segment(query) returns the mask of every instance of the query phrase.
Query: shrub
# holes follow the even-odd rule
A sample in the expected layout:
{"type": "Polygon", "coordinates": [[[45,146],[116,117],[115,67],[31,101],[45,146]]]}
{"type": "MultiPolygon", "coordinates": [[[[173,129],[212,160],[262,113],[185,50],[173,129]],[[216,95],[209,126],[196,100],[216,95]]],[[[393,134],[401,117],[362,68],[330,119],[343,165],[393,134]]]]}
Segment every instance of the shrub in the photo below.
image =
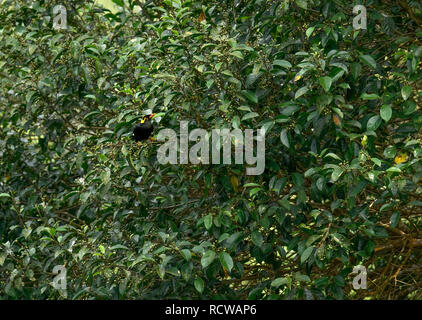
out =
{"type": "Polygon", "coordinates": [[[33,299],[63,298],[65,293],[52,287],[54,265],[66,266],[66,297],[73,299],[200,299],[301,299],[420,298],[421,262],[421,113],[421,6],[414,1],[368,1],[368,30],[353,30],[353,5],[350,1],[310,0],[282,1],[169,0],[113,1],[120,9],[116,12],[98,8],[93,1],[66,1],[68,29],[56,30],[52,26],[54,1],[4,1],[0,8],[0,165],[0,272],[4,285],[0,289],[0,298],[33,299]],[[130,139],[131,130],[147,108],[162,115],[158,128],[179,129],[179,121],[189,121],[189,128],[266,129],[266,170],[261,176],[246,176],[244,165],[164,165],[157,162],[158,142],[136,143],[130,139]],[[353,266],[364,265],[368,271],[368,290],[352,289],[353,266]]]}

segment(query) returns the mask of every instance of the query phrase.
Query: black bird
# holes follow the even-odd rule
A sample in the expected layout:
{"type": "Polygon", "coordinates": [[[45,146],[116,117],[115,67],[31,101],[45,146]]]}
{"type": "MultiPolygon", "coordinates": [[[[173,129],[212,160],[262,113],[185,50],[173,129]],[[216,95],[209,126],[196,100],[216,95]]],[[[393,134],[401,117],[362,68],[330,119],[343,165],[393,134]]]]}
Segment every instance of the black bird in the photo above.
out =
{"type": "Polygon", "coordinates": [[[141,123],[138,124],[133,130],[133,136],[134,140],[138,142],[143,140],[147,140],[150,136],[152,133],[154,128],[151,122],[152,117],[156,114],[152,114],[143,116],[141,123]]]}

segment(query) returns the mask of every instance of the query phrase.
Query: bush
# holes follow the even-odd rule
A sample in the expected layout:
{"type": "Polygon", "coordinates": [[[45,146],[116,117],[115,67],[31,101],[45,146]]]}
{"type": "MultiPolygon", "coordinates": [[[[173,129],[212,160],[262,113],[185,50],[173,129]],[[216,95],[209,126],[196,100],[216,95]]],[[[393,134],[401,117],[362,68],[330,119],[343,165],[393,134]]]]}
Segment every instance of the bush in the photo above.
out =
{"type": "Polygon", "coordinates": [[[415,1],[368,1],[368,30],[353,30],[353,5],[350,1],[310,0],[282,1],[184,1],[180,0],[112,1],[120,7],[116,13],[96,6],[93,1],[66,1],[68,29],[55,31],[53,24],[55,1],[4,1],[0,8],[0,160],[0,273],[2,277],[1,298],[140,299],[351,299],[420,298],[421,262],[421,123],[421,6],[415,1]],[[178,130],[180,121],[189,121],[189,128],[266,129],[265,172],[259,176],[246,175],[244,165],[163,165],[157,162],[158,142],[135,143],[130,137],[132,129],[147,109],[162,115],[157,130],[167,128],[178,130]],[[368,290],[352,289],[353,266],[364,265],[368,271],[368,290]],[[66,266],[66,293],[53,287],[53,268],[57,265],[66,266]]]}

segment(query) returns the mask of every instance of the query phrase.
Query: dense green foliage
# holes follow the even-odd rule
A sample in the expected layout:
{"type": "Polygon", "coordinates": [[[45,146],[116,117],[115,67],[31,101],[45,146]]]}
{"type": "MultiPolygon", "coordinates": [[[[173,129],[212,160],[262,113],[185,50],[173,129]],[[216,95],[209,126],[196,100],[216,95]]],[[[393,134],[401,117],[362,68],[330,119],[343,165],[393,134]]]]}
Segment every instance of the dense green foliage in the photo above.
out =
{"type": "Polygon", "coordinates": [[[184,1],[180,0],[112,1],[121,7],[117,13],[99,9],[92,1],[66,1],[68,30],[54,30],[52,8],[60,1],[4,0],[0,7],[0,298],[61,299],[62,294],[52,286],[54,265],[66,265],[68,299],[161,299],[165,298],[298,299],[421,298],[422,262],[420,233],[422,210],[422,174],[421,99],[422,13],[418,1],[366,1],[368,20],[367,31],[353,29],[353,2],[344,0],[249,1],[235,0],[184,1]],[[163,115],[158,127],[178,129],[182,119],[192,128],[266,128],[266,170],[261,176],[246,176],[245,165],[162,165],[157,162],[158,143],[147,142],[138,144],[129,138],[134,125],[148,108],[163,115]],[[368,290],[352,290],[352,267],[361,264],[368,268],[368,290]]]}

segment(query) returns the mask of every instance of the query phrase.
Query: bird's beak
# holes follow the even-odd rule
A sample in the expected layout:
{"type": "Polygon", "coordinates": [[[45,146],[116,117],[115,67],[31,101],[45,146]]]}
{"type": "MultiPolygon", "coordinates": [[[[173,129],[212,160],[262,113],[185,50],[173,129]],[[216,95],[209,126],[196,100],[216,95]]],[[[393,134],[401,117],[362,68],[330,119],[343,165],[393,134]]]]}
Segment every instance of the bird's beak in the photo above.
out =
{"type": "Polygon", "coordinates": [[[156,115],[156,113],[152,113],[149,117],[150,120],[154,118],[156,115]]]}

